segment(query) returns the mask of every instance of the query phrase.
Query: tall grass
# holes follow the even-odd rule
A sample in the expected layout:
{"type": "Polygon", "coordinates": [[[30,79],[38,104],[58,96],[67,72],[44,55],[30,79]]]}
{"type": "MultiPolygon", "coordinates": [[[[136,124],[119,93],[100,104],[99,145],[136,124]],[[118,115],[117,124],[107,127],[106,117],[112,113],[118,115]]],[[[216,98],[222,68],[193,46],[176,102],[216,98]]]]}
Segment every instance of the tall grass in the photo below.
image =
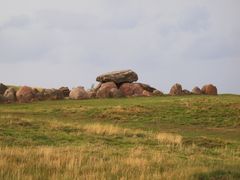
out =
{"type": "Polygon", "coordinates": [[[182,145],[183,137],[180,135],[168,133],[159,133],[156,135],[156,139],[161,143],[168,144],[178,145],[182,145]]]}
{"type": "Polygon", "coordinates": [[[127,149],[111,148],[109,146],[101,145],[87,145],[79,147],[40,147],[28,148],[10,147],[0,148],[0,179],[184,179],[197,178],[199,172],[206,176],[217,170],[231,173],[226,176],[233,179],[235,177],[240,177],[240,175],[238,171],[240,159],[228,149],[219,149],[214,152],[220,156],[227,156],[221,160],[216,156],[214,158],[216,162],[210,160],[208,153],[197,148],[191,146],[183,148],[178,152],[174,149],[170,148],[155,149],[151,149],[144,147],[136,147],[127,149]],[[229,159],[235,159],[235,162],[230,163],[229,159]]]}

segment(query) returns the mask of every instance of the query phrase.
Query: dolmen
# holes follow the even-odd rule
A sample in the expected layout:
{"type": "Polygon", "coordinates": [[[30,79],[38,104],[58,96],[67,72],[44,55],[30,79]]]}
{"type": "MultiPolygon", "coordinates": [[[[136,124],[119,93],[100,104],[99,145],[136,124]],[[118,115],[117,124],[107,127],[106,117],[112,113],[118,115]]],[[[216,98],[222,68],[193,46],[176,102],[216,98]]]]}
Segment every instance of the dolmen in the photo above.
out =
{"type": "Polygon", "coordinates": [[[163,95],[163,93],[155,88],[154,88],[149,85],[142,83],[137,82],[138,80],[138,74],[131,70],[123,70],[121,71],[115,71],[103,74],[98,76],[96,79],[99,83],[92,91],[95,93],[96,98],[113,98],[126,97],[147,96],[152,96],[157,95],[155,96],[163,95]]]}

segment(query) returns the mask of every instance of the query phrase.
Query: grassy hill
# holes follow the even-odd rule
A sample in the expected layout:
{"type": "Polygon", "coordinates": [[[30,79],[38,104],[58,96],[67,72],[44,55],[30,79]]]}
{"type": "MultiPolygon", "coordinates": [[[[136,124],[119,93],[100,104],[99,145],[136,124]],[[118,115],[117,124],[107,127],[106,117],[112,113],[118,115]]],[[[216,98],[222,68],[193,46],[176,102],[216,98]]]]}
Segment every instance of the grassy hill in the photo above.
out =
{"type": "Polygon", "coordinates": [[[107,179],[236,179],[240,179],[240,96],[234,95],[220,95],[218,96],[194,96],[135,98],[83,100],[77,101],[68,100],[62,101],[47,101],[28,104],[16,104],[0,105],[0,179],[107,179]]]}

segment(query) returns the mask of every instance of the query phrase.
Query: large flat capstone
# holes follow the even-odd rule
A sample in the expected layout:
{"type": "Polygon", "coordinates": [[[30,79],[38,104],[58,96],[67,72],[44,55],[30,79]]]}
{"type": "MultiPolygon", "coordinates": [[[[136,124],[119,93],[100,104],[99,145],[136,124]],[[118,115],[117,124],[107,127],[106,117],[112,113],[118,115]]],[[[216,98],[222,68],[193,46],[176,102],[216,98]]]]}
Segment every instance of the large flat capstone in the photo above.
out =
{"type": "Polygon", "coordinates": [[[120,71],[115,71],[103,74],[99,76],[98,76],[96,80],[99,82],[105,83],[106,82],[115,82],[117,84],[126,83],[130,83],[134,82],[138,80],[138,76],[134,71],[130,70],[124,70],[120,71]]]}

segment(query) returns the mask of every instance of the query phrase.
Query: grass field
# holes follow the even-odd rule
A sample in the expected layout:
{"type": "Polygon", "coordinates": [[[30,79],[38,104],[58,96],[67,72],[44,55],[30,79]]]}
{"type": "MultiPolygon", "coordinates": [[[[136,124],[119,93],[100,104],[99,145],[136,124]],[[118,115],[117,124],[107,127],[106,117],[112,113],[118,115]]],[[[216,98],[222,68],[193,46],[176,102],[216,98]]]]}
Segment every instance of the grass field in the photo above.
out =
{"type": "Polygon", "coordinates": [[[101,179],[212,179],[240,179],[240,96],[234,95],[220,95],[218,96],[194,96],[135,98],[111,99],[81,100],[77,101],[70,100],[37,102],[30,104],[10,104],[0,105],[0,179],[101,179]]]}

